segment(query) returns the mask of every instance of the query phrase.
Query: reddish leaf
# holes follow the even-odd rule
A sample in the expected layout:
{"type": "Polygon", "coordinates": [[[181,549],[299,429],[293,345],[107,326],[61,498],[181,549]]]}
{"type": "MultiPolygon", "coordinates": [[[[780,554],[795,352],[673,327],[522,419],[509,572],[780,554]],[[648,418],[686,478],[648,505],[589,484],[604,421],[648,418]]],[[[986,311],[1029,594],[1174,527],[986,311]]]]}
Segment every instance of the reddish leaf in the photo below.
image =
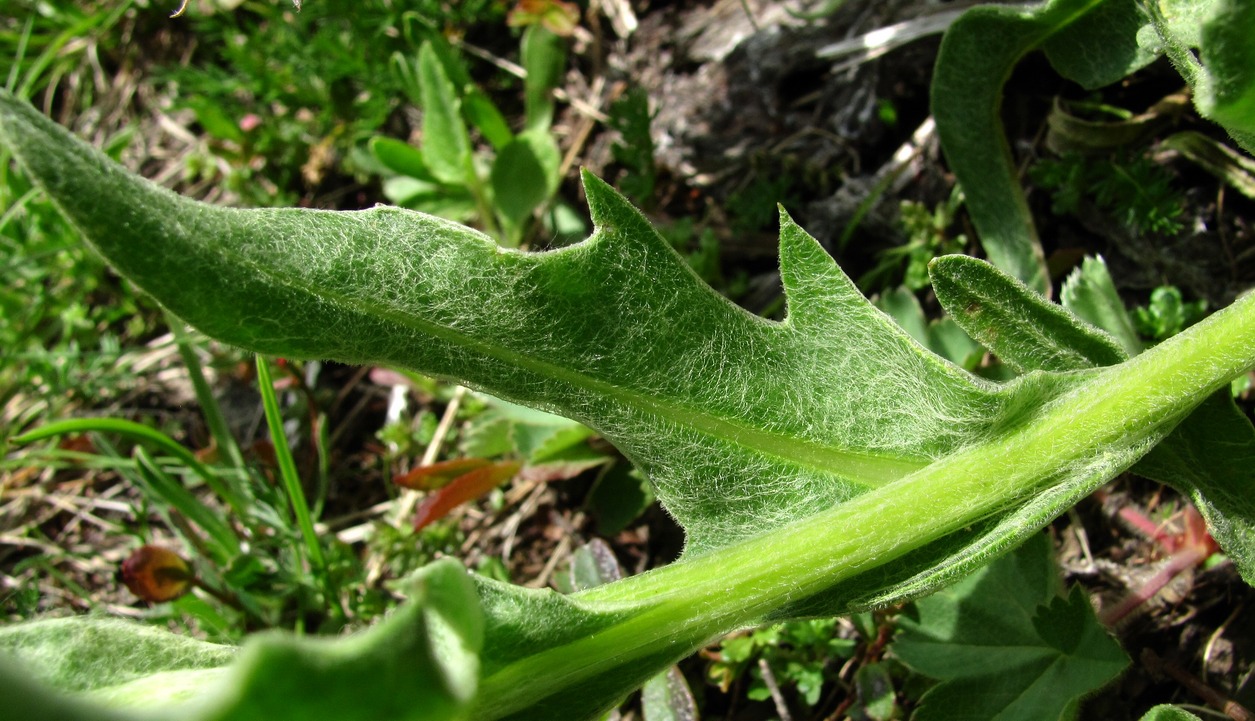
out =
{"type": "Polygon", "coordinates": [[[444,487],[459,477],[475,470],[488,466],[492,462],[486,459],[478,458],[465,458],[439,462],[416,468],[393,479],[394,483],[405,488],[424,491],[431,491],[444,487]]]}
{"type": "Polygon", "coordinates": [[[516,6],[508,15],[507,22],[511,27],[522,27],[539,23],[556,35],[569,38],[579,21],[579,7],[574,3],[561,0],[519,0],[516,6]]]}
{"type": "Polygon", "coordinates": [[[216,442],[211,441],[210,445],[204,448],[199,449],[194,452],[196,459],[201,462],[207,464],[215,464],[220,458],[220,456],[216,442]]]}
{"type": "Polygon", "coordinates": [[[64,437],[58,444],[59,449],[68,451],[91,454],[96,453],[96,449],[90,438],[86,435],[69,435],[64,437]]]}
{"type": "Polygon", "coordinates": [[[456,478],[442,488],[431,493],[425,498],[418,508],[415,520],[415,530],[419,530],[442,517],[461,504],[482,496],[513,476],[521,469],[522,463],[518,461],[503,461],[475,469],[456,478]]]}

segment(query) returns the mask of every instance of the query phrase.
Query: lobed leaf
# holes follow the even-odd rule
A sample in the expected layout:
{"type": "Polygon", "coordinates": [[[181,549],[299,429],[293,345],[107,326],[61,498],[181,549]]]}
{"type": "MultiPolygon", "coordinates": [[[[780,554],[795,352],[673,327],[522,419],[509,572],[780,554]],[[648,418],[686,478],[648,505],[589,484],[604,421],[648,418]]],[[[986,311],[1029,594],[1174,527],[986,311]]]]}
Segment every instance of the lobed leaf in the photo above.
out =
{"type": "Polygon", "coordinates": [[[917,603],[918,619],[902,618],[903,633],[894,643],[894,652],[907,666],[943,682],[924,693],[914,717],[920,721],[947,721],[953,719],[1013,719],[1025,721],[1053,721],[1075,717],[1078,700],[1110,682],[1129,665],[1129,659],[1097,619],[1083,591],[1077,586],[1066,596],[1060,595],[1058,573],[1052,561],[1053,551],[1044,534],[1038,534],[1015,553],[1007,555],[968,578],[917,603]]]}
{"type": "Polygon", "coordinates": [[[430,216],[386,207],[346,214],[303,210],[238,210],[210,207],[179,198],[121,170],[22,103],[8,101],[0,112],[1,136],[94,245],[120,270],[210,336],[266,354],[405,367],[463,382],[507,399],[561,413],[597,429],[647,471],[665,505],[687,529],[690,556],[755,535],[884,484],[1016,421],[1025,408],[1059,390],[1047,384],[1014,390],[985,382],[930,354],[867,302],[816,241],[784,217],[781,268],[790,306],[785,323],[767,322],[734,306],[701,282],[676,253],[621,196],[591,176],[584,178],[597,231],[583,244],[545,253],[505,251],[480,233],[430,216]]]}
{"type": "Polygon", "coordinates": [[[923,594],[1002,553],[1145,453],[1208,393],[1255,363],[1255,301],[1240,303],[1144,355],[1110,370],[1031,374],[1001,385],[977,378],[927,351],[862,296],[817,242],[783,215],[780,268],[789,308],[783,323],[756,318],[714,293],[621,196],[590,175],[584,181],[596,230],[586,242],[544,254],[504,250],[480,233],[422,214],[386,208],[351,213],[217,209],[180,198],[123,171],[26,105],[0,93],[0,140],[115,267],[211,336],[261,352],[412,368],[582,421],[612,441],[650,475],[664,504],[687,529],[688,545],[679,563],[567,597],[477,579],[464,613],[484,617],[479,691],[469,712],[475,719],[593,718],[683,656],[728,630],[769,617],[833,614],[923,594]],[[1172,386],[1172,392],[1144,393],[1156,382],[1172,386]]]}

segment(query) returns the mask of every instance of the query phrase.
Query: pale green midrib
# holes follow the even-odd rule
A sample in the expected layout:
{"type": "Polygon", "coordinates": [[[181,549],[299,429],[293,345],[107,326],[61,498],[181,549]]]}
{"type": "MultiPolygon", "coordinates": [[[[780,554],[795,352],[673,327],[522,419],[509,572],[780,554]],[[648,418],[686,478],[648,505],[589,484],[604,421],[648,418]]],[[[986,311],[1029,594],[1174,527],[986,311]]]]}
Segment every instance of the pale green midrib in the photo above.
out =
{"type": "MultiPolygon", "coordinates": [[[[276,286],[289,288],[331,301],[340,307],[371,317],[378,317],[457,346],[471,348],[484,356],[616,401],[625,406],[644,410],[664,420],[694,429],[711,437],[826,474],[831,474],[873,488],[892,482],[930,463],[933,459],[891,456],[862,451],[852,451],[751,427],[735,420],[706,413],[679,404],[659,402],[655,397],[620,386],[507,347],[483,341],[443,325],[429,322],[406,312],[383,307],[366,299],[350,296],[279,274],[228,247],[218,247],[217,252],[234,262],[251,268],[276,286]]],[[[249,211],[228,211],[234,214],[249,211]]]]}

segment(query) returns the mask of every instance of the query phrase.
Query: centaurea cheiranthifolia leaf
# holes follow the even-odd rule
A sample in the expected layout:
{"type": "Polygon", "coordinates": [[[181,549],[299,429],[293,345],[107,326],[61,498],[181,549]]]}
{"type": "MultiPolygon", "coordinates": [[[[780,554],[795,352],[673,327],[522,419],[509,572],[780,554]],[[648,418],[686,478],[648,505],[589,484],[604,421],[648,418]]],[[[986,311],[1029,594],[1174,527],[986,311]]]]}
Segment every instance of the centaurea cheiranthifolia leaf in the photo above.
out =
{"type": "Polygon", "coordinates": [[[504,250],[476,231],[420,213],[383,207],[357,212],[218,208],[183,199],[124,171],[21,102],[7,101],[0,112],[0,137],[89,240],[116,268],[203,332],[221,340],[274,356],[395,365],[462,382],[502,397],[572,417],[600,431],[649,474],[665,507],[686,527],[690,556],[761,533],[895,480],[981,438],[1017,423],[1027,409],[1049,397],[1057,383],[1037,381],[1009,389],[976,378],[925,350],[869,303],[813,238],[784,217],[780,264],[789,304],[788,319],[780,324],[750,315],[707,287],[634,208],[601,181],[586,175],[585,185],[597,231],[585,243],[541,254],[504,250]]]}
{"type": "MultiPolygon", "coordinates": [[[[594,719],[630,691],[719,634],[767,618],[833,614],[925,593],[1006,550],[1144,454],[1203,398],[1255,362],[1255,300],[1240,302],[1143,355],[1109,369],[1027,375],[1003,385],[976,378],[927,351],[864,299],[818,243],[782,215],[781,273],[789,306],[784,322],[765,321],[734,306],[705,285],[635,209],[605,184],[587,175],[584,184],[596,230],[584,243],[540,254],[503,250],[482,234],[427,215],[387,208],[352,213],[221,209],[182,199],[119,168],[23,103],[0,93],[0,141],[117,269],[210,336],[261,352],[407,367],[583,421],[617,445],[649,475],[661,500],[689,534],[684,559],[664,568],[567,596],[476,579],[484,626],[478,689],[469,711],[473,719],[594,719]]],[[[363,679],[362,693],[382,692],[388,679],[363,679]]]]}

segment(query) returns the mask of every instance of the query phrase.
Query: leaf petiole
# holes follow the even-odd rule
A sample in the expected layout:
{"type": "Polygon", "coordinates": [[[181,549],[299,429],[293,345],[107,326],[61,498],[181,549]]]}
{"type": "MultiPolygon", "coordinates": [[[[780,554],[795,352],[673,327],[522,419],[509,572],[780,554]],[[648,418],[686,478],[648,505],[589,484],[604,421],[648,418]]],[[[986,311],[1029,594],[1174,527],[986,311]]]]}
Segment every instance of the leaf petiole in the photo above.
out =
{"type": "Polygon", "coordinates": [[[638,576],[575,594],[577,600],[604,611],[634,610],[624,620],[572,643],[540,651],[500,669],[483,680],[475,719],[498,719],[537,704],[561,688],[613,670],[631,660],[670,654],[678,659],[725,632],[759,622],[778,608],[822,591],[1016,505],[1028,503],[1081,467],[1088,493],[1137,460],[1207,396],[1255,364],[1255,294],[1250,294],[1176,337],[1124,363],[1100,370],[1070,374],[1073,385],[1029,422],[998,439],[947,456],[914,473],[784,528],[638,576]]]}

